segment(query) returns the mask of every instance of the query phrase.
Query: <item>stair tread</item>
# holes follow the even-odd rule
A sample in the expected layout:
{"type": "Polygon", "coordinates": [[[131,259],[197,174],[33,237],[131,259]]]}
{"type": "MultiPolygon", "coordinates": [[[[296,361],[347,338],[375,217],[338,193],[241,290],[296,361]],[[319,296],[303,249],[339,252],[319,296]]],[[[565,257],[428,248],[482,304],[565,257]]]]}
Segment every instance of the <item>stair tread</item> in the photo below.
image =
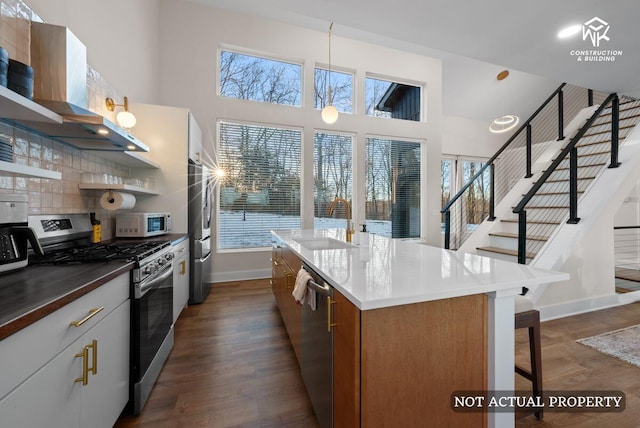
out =
{"type": "MultiPolygon", "coordinates": [[[[518,239],[518,234],[505,232],[492,232],[488,235],[493,236],[518,239]]],[[[529,235],[525,238],[528,240],[541,241],[547,241],[548,237],[537,235],[529,235]]]]}
{"type": "MultiPolygon", "coordinates": [[[[558,205],[548,206],[540,206],[530,205],[532,206],[527,205],[525,209],[569,209],[569,207],[567,206],[561,205],[563,206],[558,205]]],[[[514,208],[516,207],[511,207],[514,208]]]]}
{"type": "MultiPolygon", "coordinates": [[[[567,179],[560,179],[546,180],[544,184],[548,183],[567,182],[569,181],[569,178],[565,178],[567,179]]],[[[595,179],[595,176],[591,176],[593,177],[586,177],[578,178],[578,181],[583,180],[591,180],[595,179]]]]}
{"type": "Polygon", "coordinates": [[[619,267],[615,267],[615,278],[627,280],[629,281],[640,282],[640,271],[636,269],[631,269],[619,267]]]}
{"type": "MultiPolygon", "coordinates": [[[[636,109],[640,106],[633,106],[625,108],[622,108],[622,106],[630,104],[637,102],[638,101],[628,101],[622,102],[621,100],[620,104],[619,109],[618,107],[620,113],[627,111],[630,111],[636,109]]],[[[610,106],[604,109],[607,113],[603,113],[599,116],[602,117],[611,116],[611,106],[610,106]]]]}
{"type": "MultiPolygon", "coordinates": [[[[527,220],[528,225],[529,224],[537,224],[554,225],[558,225],[561,223],[558,221],[543,221],[531,220],[527,220]]],[[[511,223],[518,223],[518,219],[501,219],[500,221],[502,222],[511,223]]]]}
{"type": "MultiPolygon", "coordinates": [[[[598,163],[582,165],[578,165],[578,169],[579,168],[598,167],[607,165],[606,161],[601,163],[598,163]]],[[[568,167],[559,167],[554,170],[556,171],[563,170],[567,170],[570,168],[568,167]]]]}
{"type": "MultiPolygon", "coordinates": [[[[640,113],[636,114],[623,117],[619,117],[619,121],[622,121],[634,119],[640,117],[640,113]]],[[[613,121],[609,119],[608,121],[602,122],[596,122],[591,126],[599,126],[609,124],[613,123],[611,122],[613,121]]],[[[599,115],[599,119],[602,119],[612,115],[609,112],[608,114],[604,114],[600,116],[599,115]]],[[[627,111],[635,109],[635,108],[626,110],[624,111],[627,111]]]]}
{"type": "MultiPolygon", "coordinates": [[[[611,133],[611,129],[595,132],[588,134],[583,135],[582,139],[583,138],[600,135],[604,134],[611,133]]],[[[621,130],[633,128],[637,125],[635,123],[631,125],[619,126],[619,131],[621,130]]],[[[598,126],[596,123],[595,125],[591,125],[594,126],[598,126]]],[[[602,124],[600,125],[604,125],[606,124],[602,124]]]]}
{"type": "MultiPolygon", "coordinates": [[[[563,191],[561,192],[538,192],[533,195],[533,197],[538,196],[554,196],[565,195],[569,195],[569,191],[563,191]]],[[[584,193],[584,190],[578,190],[577,194],[578,193],[584,193]]],[[[522,194],[523,198],[527,194],[522,194]]],[[[565,181],[569,181],[568,179],[565,181]]]]}
{"type": "MultiPolygon", "coordinates": [[[[476,247],[477,250],[491,252],[496,253],[513,256],[518,256],[518,251],[516,250],[512,250],[506,249],[499,247],[487,246],[483,246],[485,247],[476,247]]],[[[526,255],[527,258],[532,259],[534,258],[536,254],[535,253],[527,252],[526,255]]]]}

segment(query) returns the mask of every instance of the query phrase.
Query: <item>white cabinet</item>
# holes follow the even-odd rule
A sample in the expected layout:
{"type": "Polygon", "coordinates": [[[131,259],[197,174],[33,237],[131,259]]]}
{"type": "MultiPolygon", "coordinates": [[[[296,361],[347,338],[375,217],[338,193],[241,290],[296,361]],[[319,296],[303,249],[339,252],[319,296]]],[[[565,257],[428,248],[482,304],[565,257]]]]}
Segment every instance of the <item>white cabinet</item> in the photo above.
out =
{"type": "Polygon", "coordinates": [[[15,365],[29,367],[30,373],[18,370],[18,376],[8,376],[4,385],[10,392],[0,400],[0,418],[3,426],[30,428],[44,426],[55,428],[88,427],[112,427],[128,400],[129,392],[129,346],[130,328],[129,273],[115,279],[6,339],[2,343],[0,357],[4,379],[5,369],[15,365]],[[61,334],[69,336],[70,332],[80,336],[60,347],[49,346],[49,338],[59,338],[61,334]],[[78,326],[70,325],[77,320],[78,326]]]}
{"type": "Polygon", "coordinates": [[[136,176],[152,177],[155,182],[155,188],[160,191],[160,195],[151,197],[141,197],[136,201],[136,211],[161,212],[170,212],[172,216],[172,223],[173,233],[188,233],[188,160],[191,152],[199,154],[201,161],[207,157],[202,154],[202,133],[190,111],[184,108],[145,104],[130,104],[130,111],[136,116],[138,121],[135,130],[135,135],[146,143],[150,148],[150,153],[141,153],[140,156],[150,160],[160,168],[153,170],[140,170],[132,169],[131,174],[136,176]]]}
{"type": "Polygon", "coordinates": [[[173,262],[173,283],[174,287],[173,302],[173,322],[175,323],[181,312],[188,302],[189,296],[189,259],[190,255],[189,246],[189,238],[188,238],[173,246],[174,257],[173,262]]]}

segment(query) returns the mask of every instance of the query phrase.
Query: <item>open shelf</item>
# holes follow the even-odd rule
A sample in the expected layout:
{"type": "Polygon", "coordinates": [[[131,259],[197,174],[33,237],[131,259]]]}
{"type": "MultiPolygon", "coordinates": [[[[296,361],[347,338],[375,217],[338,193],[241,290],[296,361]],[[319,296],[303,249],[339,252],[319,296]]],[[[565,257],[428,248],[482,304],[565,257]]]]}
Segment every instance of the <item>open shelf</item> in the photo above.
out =
{"type": "Polygon", "coordinates": [[[53,171],[28,166],[2,161],[0,161],[0,172],[7,172],[24,176],[36,178],[44,178],[48,179],[61,180],[61,172],[53,171]]]}
{"type": "Polygon", "coordinates": [[[100,157],[131,168],[159,169],[159,165],[156,163],[146,158],[137,152],[126,151],[122,152],[111,152],[105,151],[103,152],[96,152],[95,154],[100,157]]]}
{"type": "Polygon", "coordinates": [[[61,124],[63,121],[62,117],[37,103],[3,86],[0,86],[0,117],[15,120],[23,120],[54,123],[61,124]]]}
{"type": "Polygon", "coordinates": [[[158,195],[159,193],[154,190],[146,188],[134,186],[126,184],[113,184],[91,183],[80,183],[78,188],[85,190],[111,190],[122,191],[134,194],[143,195],[158,195]]]}

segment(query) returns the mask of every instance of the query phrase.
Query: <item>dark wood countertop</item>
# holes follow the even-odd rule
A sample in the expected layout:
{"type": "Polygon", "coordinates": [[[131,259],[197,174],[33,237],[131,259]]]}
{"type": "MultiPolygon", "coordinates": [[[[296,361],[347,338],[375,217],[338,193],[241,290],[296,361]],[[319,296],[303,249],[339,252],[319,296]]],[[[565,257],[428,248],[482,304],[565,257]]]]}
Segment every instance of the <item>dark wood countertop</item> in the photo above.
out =
{"type": "MultiPolygon", "coordinates": [[[[134,266],[134,262],[115,261],[106,263],[73,264],[65,265],[39,265],[29,266],[16,272],[0,275],[0,340],[1,340],[37,321],[122,274],[131,271],[134,266]]],[[[189,234],[169,234],[148,238],[115,239],[108,242],[131,240],[168,241],[175,245],[189,238],[189,234]]]]}
{"type": "Polygon", "coordinates": [[[170,241],[173,246],[189,238],[189,234],[183,233],[175,233],[171,234],[162,235],[154,237],[139,238],[116,238],[107,241],[103,241],[103,243],[119,242],[136,241],[144,241],[159,242],[170,241]]]}
{"type": "Polygon", "coordinates": [[[16,272],[0,275],[0,341],[35,322],[113,279],[132,270],[134,266],[133,262],[113,261],[115,262],[82,264],[29,266],[16,272]]]}

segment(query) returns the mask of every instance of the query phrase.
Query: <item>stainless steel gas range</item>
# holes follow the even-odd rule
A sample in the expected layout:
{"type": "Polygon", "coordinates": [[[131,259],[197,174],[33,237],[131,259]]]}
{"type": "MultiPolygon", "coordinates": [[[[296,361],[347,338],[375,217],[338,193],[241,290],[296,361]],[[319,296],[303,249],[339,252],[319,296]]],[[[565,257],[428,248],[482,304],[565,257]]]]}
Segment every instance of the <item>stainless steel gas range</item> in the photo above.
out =
{"type": "Polygon", "coordinates": [[[173,302],[173,276],[171,243],[168,241],[123,239],[107,243],[91,244],[92,225],[87,214],[70,214],[66,215],[47,215],[29,216],[28,225],[34,229],[37,237],[44,250],[45,256],[29,255],[29,264],[39,264],[102,263],[107,261],[120,260],[135,262],[131,277],[131,296],[132,300],[130,364],[130,401],[129,406],[133,414],[138,414],[142,409],[173,346],[174,341],[172,320],[173,302]]]}

